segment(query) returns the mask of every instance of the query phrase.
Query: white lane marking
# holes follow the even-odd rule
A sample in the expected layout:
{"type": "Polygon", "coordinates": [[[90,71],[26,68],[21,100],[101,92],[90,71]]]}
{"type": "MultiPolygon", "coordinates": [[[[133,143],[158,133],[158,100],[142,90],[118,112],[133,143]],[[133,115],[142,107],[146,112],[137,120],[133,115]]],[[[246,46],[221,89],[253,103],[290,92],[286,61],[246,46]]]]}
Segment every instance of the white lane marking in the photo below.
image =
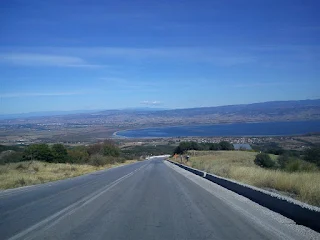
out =
{"type": "Polygon", "coordinates": [[[8,240],[14,240],[22,238],[25,239],[29,239],[33,237],[31,236],[25,236],[28,234],[45,225],[45,224],[51,223],[45,229],[47,229],[51,227],[61,220],[61,219],[70,214],[71,214],[79,209],[84,206],[88,204],[99,197],[110,189],[118,184],[135,173],[148,165],[147,163],[139,168],[128,174],[107,185],[107,186],[93,193],[88,196],[83,198],[63,209],[51,216],[30,227],[19,233],[9,238],[8,240]],[[50,223],[50,221],[54,222],[50,223]]]}
{"type": "MultiPolygon", "coordinates": [[[[78,185],[73,186],[75,187],[68,188],[59,192],[55,193],[55,194],[44,197],[20,206],[12,210],[10,210],[1,214],[5,215],[10,214],[11,214],[18,211],[22,208],[29,207],[29,206],[40,202],[47,201],[48,201],[48,199],[58,196],[62,194],[65,194],[75,189],[76,188],[80,188],[88,185],[92,185],[97,183],[102,179],[93,179],[91,180],[86,182],[78,185]]],[[[1,219],[0,222],[1,224],[1,219]]]]}

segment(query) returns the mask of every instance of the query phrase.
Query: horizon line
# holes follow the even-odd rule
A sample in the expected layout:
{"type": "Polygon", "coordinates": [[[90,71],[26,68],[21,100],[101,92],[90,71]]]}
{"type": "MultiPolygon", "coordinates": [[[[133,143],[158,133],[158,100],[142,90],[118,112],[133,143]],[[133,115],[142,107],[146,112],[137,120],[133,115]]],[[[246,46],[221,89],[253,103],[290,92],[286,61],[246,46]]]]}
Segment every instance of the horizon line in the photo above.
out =
{"type": "MultiPolygon", "coordinates": [[[[0,114],[0,118],[3,117],[17,115],[40,114],[42,113],[44,114],[57,113],[57,115],[48,115],[51,116],[58,116],[62,113],[66,113],[62,115],[76,114],[80,114],[88,112],[94,113],[98,113],[104,111],[120,111],[140,109],[160,109],[165,111],[166,110],[181,110],[186,109],[207,108],[222,107],[231,106],[246,105],[259,104],[277,102],[289,102],[310,101],[315,101],[320,100],[320,98],[306,98],[308,99],[292,100],[274,100],[259,102],[246,103],[234,104],[219,105],[213,106],[209,106],[187,107],[176,108],[158,107],[151,107],[153,106],[145,107],[134,107],[106,109],[82,109],[66,110],[62,110],[36,111],[28,112],[10,113],[0,114]],[[67,113],[70,112],[69,114],[67,113]]],[[[31,117],[41,117],[41,115],[36,115],[38,116],[28,116],[31,117]]]]}

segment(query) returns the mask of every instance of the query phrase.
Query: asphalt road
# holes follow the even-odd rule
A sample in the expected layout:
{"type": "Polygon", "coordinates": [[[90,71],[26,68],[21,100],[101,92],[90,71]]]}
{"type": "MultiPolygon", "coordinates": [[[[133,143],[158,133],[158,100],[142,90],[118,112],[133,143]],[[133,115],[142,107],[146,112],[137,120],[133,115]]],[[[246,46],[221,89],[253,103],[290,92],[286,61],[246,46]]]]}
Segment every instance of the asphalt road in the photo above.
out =
{"type": "Polygon", "coordinates": [[[193,239],[320,239],[320,234],[302,226],[298,226],[292,221],[268,210],[254,203],[247,199],[164,161],[160,158],[145,161],[83,176],[72,179],[46,184],[6,191],[0,193],[0,239],[114,239],[193,239]]]}

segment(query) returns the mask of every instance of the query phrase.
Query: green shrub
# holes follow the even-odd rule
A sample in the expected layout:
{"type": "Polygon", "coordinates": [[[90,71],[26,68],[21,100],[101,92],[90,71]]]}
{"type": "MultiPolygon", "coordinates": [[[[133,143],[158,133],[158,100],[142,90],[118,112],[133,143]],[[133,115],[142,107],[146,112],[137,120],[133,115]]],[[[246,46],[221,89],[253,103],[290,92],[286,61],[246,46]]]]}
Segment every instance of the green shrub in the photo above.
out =
{"type": "Polygon", "coordinates": [[[210,143],[209,148],[209,150],[220,150],[220,144],[216,143],[210,143]]]}
{"type": "Polygon", "coordinates": [[[54,157],[51,150],[47,144],[31,144],[33,145],[29,145],[25,150],[23,154],[23,160],[38,160],[42,161],[53,162],[54,158],[54,157]]]}
{"type": "Polygon", "coordinates": [[[186,153],[189,150],[198,150],[202,151],[213,150],[234,150],[234,146],[230,142],[224,141],[219,142],[221,143],[199,143],[192,141],[188,142],[180,142],[179,146],[177,146],[174,150],[173,154],[182,154],[186,153]]]}
{"type": "Polygon", "coordinates": [[[318,169],[316,165],[312,163],[307,162],[299,159],[292,159],[288,162],[287,162],[284,168],[285,171],[292,172],[304,172],[317,171],[318,169]]]}
{"type": "Polygon", "coordinates": [[[104,142],[103,149],[103,154],[104,156],[108,156],[119,157],[120,155],[120,149],[117,147],[111,144],[105,144],[104,142]]]}
{"type": "Polygon", "coordinates": [[[180,142],[179,146],[176,147],[174,151],[174,153],[178,154],[182,154],[189,150],[202,150],[201,146],[197,142],[191,141],[189,142],[180,142]]]}
{"type": "Polygon", "coordinates": [[[90,155],[89,163],[90,165],[97,166],[102,166],[108,163],[108,160],[103,155],[99,154],[95,154],[91,156],[90,155]]]}
{"type": "Polygon", "coordinates": [[[290,172],[294,172],[299,171],[301,163],[300,164],[300,160],[296,159],[295,159],[293,160],[292,160],[287,163],[286,164],[284,168],[286,171],[290,172]]]}
{"type": "Polygon", "coordinates": [[[285,168],[288,163],[295,160],[296,158],[291,156],[288,154],[282,154],[284,155],[280,155],[278,158],[278,163],[280,168],[283,169],[285,168]]]}
{"type": "Polygon", "coordinates": [[[300,167],[300,171],[319,171],[319,169],[316,164],[310,163],[302,160],[301,163],[300,167]]]}
{"type": "Polygon", "coordinates": [[[51,151],[53,156],[53,160],[54,162],[65,163],[67,160],[68,155],[67,150],[63,144],[54,144],[53,146],[52,144],[51,151]]]}
{"type": "Polygon", "coordinates": [[[280,144],[273,142],[269,142],[265,143],[260,143],[251,145],[254,150],[263,152],[276,155],[280,155],[285,153],[285,150],[278,145],[280,144]]]}
{"type": "Polygon", "coordinates": [[[308,162],[301,159],[294,154],[288,153],[284,153],[286,154],[281,155],[278,157],[278,161],[279,167],[283,170],[290,172],[305,171],[317,171],[318,169],[317,165],[314,163],[308,162]]]}
{"type": "Polygon", "coordinates": [[[174,154],[183,154],[185,150],[181,148],[180,144],[179,146],[177,146],[174,150],[174,154]]]}
{"type": "Polygon", "coordinates": [[[119,148],[111,141],[109,140],[107,140],[102,143],[98,143],[91,145],[87,148],[87,151],[89,155],[100,154],[106,156],[108,156],[119,157],[121,152],[119,148]]]}
{"type": "Polygon", "coordinates": [[[320,167],[320,146],[316,146],[306,150],[304,154],[304,160],[315,164],[320,167]]]}
{"type": "Polygon", "coordinates": [[[265,153],[259,153],[256,157],[254,161],[256,165],[257,165],[264,168],[273,168],[275,166],[275,162],[271,159],[269,155],[265,153]]]}
{"type": "Polygon", "coordinates": [[[88,146],[87,149],[87,151],[90,156],[96,154],[102,154],[102,144],[100,143],[96,143],[98,144],[93,144],[88,146]]]}
{"type": "Polygon", "coordinates": [[[226,141],[222,141],[218,144],[220,145],[220,150],[234,150],[234,148],[233,144],[230,143],[226,141]]]}
{"type": "Polygon", "coordinates": [[[20,152],[16,152],[12,150],[8,150],[6,151],[2,151],[4,152],[0,153],[0,165],[2,165],[8,163],[12,163],[19,162],[23,160],[22,157],[22,153],[20,152]]]}
{"type": "Polygon", "coordinates": [[[12,150],[17,152],[21,152],[23,150],[23,146],[11,145],[12,146],[0,145],[0,153],[4,152],[5,151],[12,150]]]}
{"type": "Polygon", "coordinates": [[[174,151],[175,147],[176,146],[166,145],[168,144],[162,145],[157,145],[145,144],[147,145],[133,146],[132,146],[124,148],[121,149],[121,154],[120,156],[128,160],[137,159],[138,159],[142,156],[161,155],[170,153],[174,151]]]}
{"type": "Polygon", "coordinates": [[[83,146],[78,146],[67,150],[68,152],[68,162],[73,163],[81,164],[84,163],[88,162],[89,158],[89,155],[86,148],[83,146]]]}
{"type": "Polygon", "coordinates": [[[113,164],[117,162],[124,162],[124,159],[120,158],[116,158],[111,156],[104,156],[100,154],[95,154],[91,156],[90,155],[89,163],[90,165],[97,166],[102,166],[108,164],[113,164]]]}

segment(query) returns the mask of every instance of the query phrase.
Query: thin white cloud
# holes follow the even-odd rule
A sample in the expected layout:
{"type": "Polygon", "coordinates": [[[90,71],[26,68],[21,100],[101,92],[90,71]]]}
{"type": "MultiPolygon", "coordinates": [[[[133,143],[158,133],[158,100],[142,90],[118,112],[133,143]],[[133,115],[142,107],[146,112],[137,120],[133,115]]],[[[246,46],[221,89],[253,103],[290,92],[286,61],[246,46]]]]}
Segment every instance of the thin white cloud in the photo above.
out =
{"type": "MultiPolygon", "coordinates": [[[[56,64],[63,60],[64,65],[70,67],[74,65],[80,66],[82,65],[86,66],[84,59],[99,59],[99,61],[103,61],[113,65],[114,61],[121,60],[138,62],[146,60],[188,61],[188,62],[209,63],[220,66],[230,66],[251,63],[256,61],[256,57],[250,53],[246,52],[237,51],[234,49],[207,47],[166,47],[144,48],[116,47],[77,47],[73,48],[67,47],[35,47],[31,48],[23,47],[14,49],[12,51],[41,53],[37,55],[41,55],[50,57],[49,59],[45,58],[45,62],[52,64],[52,60],[56,64]],[[81,56],[81,58],[69,57],[61,59],[58,58],[65,55],[70,56],[81,56]]],[[[39,56],[32,56],[33,54],[27,58],[38,60],[39,56]]],[[[3,51],[8,51],[8,48],[0,48],[3,51]]],[[[24,60],[20,55],[18,59],[13,60],[24,60]]],[[[28,61],[24,61],[25,64],[28,61]]]]}
{"type": "Polygon", "coordinates": [[[141,63],[160,60],[163,61],[182,62],[208,63],[217,66],[226,67],[256,63],[260,65],[266,63],[273,62],[278,65],[281,62],[292,62],[303,59],[314,62],[317,57],[320,47],[318,46],[288,45],[272,46],[261,45],[259,46],[245,46],[240,48],[232,47],[165,47],[143,48],[117,47],[23,47],[12,48],[9,54],[10,48],[4,47],[0,47],[0,51],[5,54],[0,54],[0,60],[14,64],[33,65],[38,65],[74,67],[101,67],[101,65],[92,64],[87,61],[89,59],[97,60],[115,68],[114,63],[122,65],[124,60],[130,63],[141,63]],[[277,56],[276,60],[273,56],[277,56]]]}
{"type": "Polygon", "coordinates": [[[156,91],[158,86],[154,81],[146,81],[134,80],[130,80],[125,78],[113,77],[100,77],[99,80],[109,84],[113,87],[117,87],[122,90],[126,90],[145,91],[156,91]]]}
{"type": "Polygon", "coordinates": [[[6,63],[17,65],[30,66],[47,66],[70,67],[90,68],[95,67],[102,67],[99,65],[91,64],[87,63],[84,59],[77,57],[57,55],[44,54],[24,53],[14,53],[10,54],[6,53],[8,54],[0,54],[0,61],[6,63]]]}
{"type": "Polygon", "coordinates": [[[159,101],[143,101],[141,102],[140,103],[140,104],[147,105],[151,105],[151,106],[163,104],[159,101]]]}
{"type": "Polygon", "coordinates": [[[94,55],[104,57],[112,57],[126,59],[136,59],[140,60],[147,59],[161,59],[197,62],[206,62],[221,66],[230,66],[255,62],[256,58],[252,55],[245,54],[228,51],[215,48],[188,47],[156,48],[117,48],[103,47],[101,48],[87,48],[77,49],[81,52],[82,51],[89,55],[94,55]]]}
{"type": "Polygon", "coordinates": [[[254,83],[242,83],[230,85],[231,87],[238,88],[257,87],[274,86],[279,86],[291,84],[295,84],[295,82],[256,82],[254,83]]]}
{"type": "Polygon", "coordinates": [[[29,97],[46,96],[62,96],[79,95],[86,94],[85,92],[77,91],[79,92],[74,91],[76,92],[37,92],[21,93],[17,92],[11,93],[0,93],[0,97],[3,98],[12,98],[25,97],[29,97]]]}
{"type": "Polygon", "coordinates": [[[106,83],[115,84],[128,84],[130,83],[127,79],[118,77],[102,77],[98,79],[106,83]]]}

